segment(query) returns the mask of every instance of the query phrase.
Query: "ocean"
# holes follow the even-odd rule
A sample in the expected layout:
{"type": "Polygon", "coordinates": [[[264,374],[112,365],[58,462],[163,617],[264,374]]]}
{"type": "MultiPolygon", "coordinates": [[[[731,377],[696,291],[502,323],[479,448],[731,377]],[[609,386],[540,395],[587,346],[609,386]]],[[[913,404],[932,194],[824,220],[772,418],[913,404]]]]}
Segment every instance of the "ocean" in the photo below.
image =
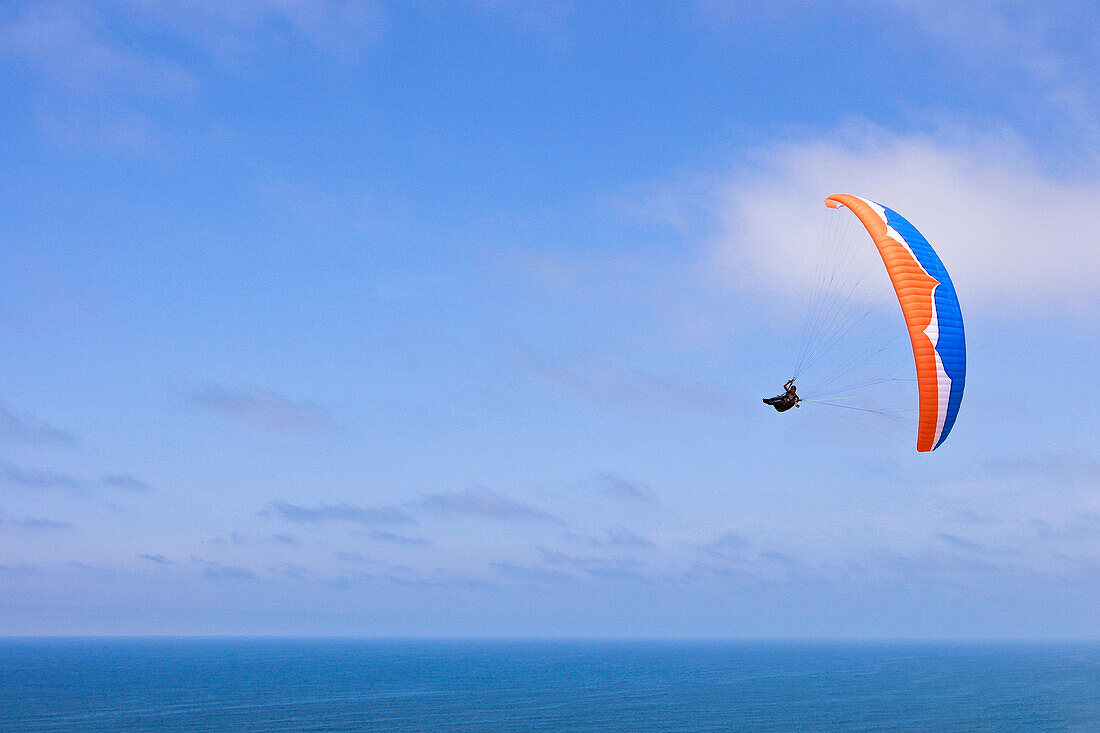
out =
{"type": "Polygon", "coordinates": [[[320,640],[308,639],[0,639],[0,732],[152,731],[772,731],[1100,731],[1100,644],[1056,643],[936,643],[320,640]]]}

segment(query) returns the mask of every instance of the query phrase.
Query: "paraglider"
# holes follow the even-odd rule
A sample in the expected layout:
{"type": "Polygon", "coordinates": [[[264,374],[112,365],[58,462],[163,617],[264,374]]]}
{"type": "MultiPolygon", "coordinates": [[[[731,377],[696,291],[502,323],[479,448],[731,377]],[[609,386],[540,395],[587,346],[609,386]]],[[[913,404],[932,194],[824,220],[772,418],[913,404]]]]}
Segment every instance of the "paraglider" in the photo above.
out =
{"type": "MultiPolygon", "coordinates": [[[[895,211],[875,202],[849,194],[838,194],[827,197],[825,204],[832,209],[846,208],[856,216],[877,248],[900,306],[910,341],[915,365],[918,397],[917,450],[925,453],[941,446],[952,430],[961,405],[966,374],[966,348],[961,310],[955,288],[941,260],[925,237],[907,220],[895,211]]],[[[834,325],[826,313],[826,326],[809,325],[807,329],[823,342],[843,340],[846,331],[834,325]]],[[[785,394],[763,400],[781,412],[800,404],[791,379],[784,387],[785,394]]]]}
{"type": "Polygon", "coordinates": [[[794,407],[798,407],[801,401],[797,394],[796,387],[792,378],[783,385],[784,393],[774,397],[762,399],[764,403],[774,407],[777,412],[784,412],[794,407]]]}

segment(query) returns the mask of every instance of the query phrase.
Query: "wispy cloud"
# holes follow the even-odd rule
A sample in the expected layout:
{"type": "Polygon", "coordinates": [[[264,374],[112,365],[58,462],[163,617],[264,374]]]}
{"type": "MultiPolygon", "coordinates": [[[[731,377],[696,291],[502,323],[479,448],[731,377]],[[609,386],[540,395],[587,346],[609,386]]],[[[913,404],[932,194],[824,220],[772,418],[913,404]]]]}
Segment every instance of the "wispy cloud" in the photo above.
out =
{"type": "Polygon", "coordinates": [[[1088,12],[1092,6],[1085,3],[1075,10],[1060,6],[1060,12],[1052,15],[1044,3],[1014,2],[953,3],[948,0],[894,0],[893,5],[917,22],[916,27],[964,59],[969,69],[983,68],[1008,75],[1021,101],[1032,106],[1034,114],[1041,115],[1045,124],[1077,139],[1080,148],[1099,163],[1100,119],[1097,88],[1091,71],[1095,69],[1095,51],[1090,57],[1088,46],[1066,40],[1073,37],[1062,33],[1058,18],[1069,19],[1088,12]]]}
{"type": "Polygon", "coordinates": [[[611,473],[600,473],[595,477],[593,484],[597,493],[617,499],[629,501],[650,501],[655,499],[655,493],[644,483],[629,480],[617,474],[611,473]]]}
{"type": "Polygon", "coordinates": [[[0,477],[9,483],[30,489],[60,489],[77,492],[83,492],[87,486],[84,482],[66,474],[35,470],[22,469],[10,464],[0,464],[0,477]]]}
{"type": "Polygon", "coordinates": [[[109,15],[93,4],[55,0],[37,2],[13,3],[0,18],[0,52],[19,61],[46,81],[79,94],[90,96],[148,94],[175,94],[195,91],[199,85],[195,75],[164,55],[133,48],[119,28],[112,27],[109,15]]]}
{"type": "Polygon", "coordinates": [[[274,534],[257,537],[250,536],[237,532],[232,532],[228,535],[211,538],[208,543],[214,545],[234,545],[239,546],[261,544],[271,544],[287,546],[294,546],[298,544],[298,540],[294,536],[283,534],[274,534]]]}
{"type": "Polygon", "coordinates": [[[104,5],[67,0],[35,0],[12,4],[0,16],[0,51],[21,63],[45,81],[83,95],[104,98],[127,98],[141,94],[173,97],[193,94],[201,89],[200,64],[184,65],[165,46],[184,44],[193,52],[188,58],[220,61],[241,60],[296,40],[342,55],[352,54],[375,37],[374,30],[383,25],[382,3],[356,2],[349,0],[247,0],[229,3],[198,1],[170,3],[124,0],[104,5]],[[132,33],[133,27],[142,27],[143,33],[132,33]]]}
{"type": "Polygon", "coordinates": [[[429,495],[415,505],[431,513],[447,516],[463,515],[495,519],[513,522],[523,521],[544,522],[560,524],[560,520],[543,511],[512,500],[486,489],[471,489],[461,492],[446,492],[429,495]]]}
{"type": "Polygon", "coordinates": [[[907,584],[918,585],[929,583],[941,584],[946,579],[966,580],[984,576],[1014,573],[1021,570],[1017,565],[994,562],[976,556],[971,552],[940,552],[927,549],[913,552],[900,552],[884,548],[865,560],[866,566],[884,577],[904,580],[907,584]]]}
{"type": "Polygon", "coordinates": [[[651,547],[655,544],[643,536],[628,530],[610,530],[607,534],[606,545],[613,547],[629,547],[636,548],[651,547]]]}
{"type": "Polygon", "coordinates": [[[149,491],[151,488],[148,483],[127,474],[112,474],[103,477],[101,483],[105,486],[135,493],[143,493],[149,491]]]}
{"type": "Polygon", "coordinates": [[[1100,538],[1100,513],[1094,512],[1077,512],[1074,516],[1063,522],[1058,523],[1039,518],[1033,518],[1030,523],[1036,539],[1044,541],[1055,541],[1070,540],[1079,541],[1092,540],[1100,538]]]}
{"type": "Polygon", "coordinates": [[[238,532],[232,532],[227,536],[220,536],[212,538],[208,540],[209,544],[218,545],[244,545],[249,543],[250,539],[246,536],[238,532]]]}
{"type": "Polygon", "coordinates": [[[414,519],[407,513],[393,506],[361,507],[345,503],[328,504],[309,507],[279,501],[271,503],[259,513],[263,516],[274,515],[286,521],[298,524],[341,523],[382,524],[398,524],[415,523],[414,519]]]}
{"type": "Polygon", "coordinates": [[[96,4],[64,0],[43,0],[11,4],[6,11],[0,11],[0,55],[18,66],[46,93],[37,95],[41,127],[49,139],[63,147],[113,154],[137,155],[160,154],[166,149],[163,131],[150,107],[150,101],[172,104],[193,99],[202,86],[196,74],[153,45],[140,46],[134,39],[148,36],[127,32],[127,21],[132,19],[125,4],[112,4],[110,11],[96,4]]]}
{"type": "Polygon", "coordinates": [[[635,558],[580,557],[572,556],[555,549],[540,546],[536,548],[546,564],[570,568],[581,571],[591,576],[607,579],[621,579],[642,580],[646,579],[641,570],[645,565],[635,558]]]}
{"type": "Polygon", "coordinates": [[[354,551],[341,550],[335,553],[335,557],[341,561],[356,564],[363,564],[368,562],[369,560],[366,556],[361,553],[354,551]]]}
{"type": "Polygon", "coordinates": [[[322,408],[309,402],[295,401],[277,393],[258,389],[232,390],[213,384],[209,384],[188,394],[191,403],[217,414],[243,424],[269,430],[290,432],[315,430],[329,424],[328,416],[322,408]]]}
{"type": "Polygon", "coordinates": [[[759,553],[758,558],[768,560],[784,566],[791,567],[800,566],[799,561],[789,554],[773,550],[759,553]]]}
{"type": "Polygon", "coordinates": [[[62,445],[74,443],[74,439],[72,435],[45,422],[24,414],[20,414],[4,403],[0,401],[0,439],[35,445],[62,445]]]}
{"type": "Polygon", "coordinates": [[[218,580],[243,581],[255,580],[257,577],[255,573],[245,568],[225,565],[215,561],[211,561],[195,557],[190,557],[191,561],[202,568],[202,575],[208,578],[218,580]]]}
{"type": "Polygon", "coordinates": [[[369,532],[368,536],[373,540],[400,545],[413,546],[424,546],[432,544],[430,540],[420,537],[415,537],[398,534],[386,531],[380,531],[376,530],[369,532]]]}
{"type": "Polygon", "coordinates": [[[488,565],[492,571],[506,579],[524,582],[540,582],[557,583],[574,581],[576,578],[572,575],[561,571],[539,566],[521,565],[509,562],[502,561],[500,562],[492,562],[488,565]]]}
{"type": "Polygon", "coordinates": [[[71,529],[73,525],[68,522],[44,518],[25,517],[23,518],[7,518],[0,515],[0,526],[5,526],[31,530],[60,530],[71,529]]]}
{"type": "Polygon", "coordinates": [[[287,40],[297,40],[328,52],[340,55],[351,55],[372,42],[385,25],[384,3],[378,0],[365,2],[354,0],[245,0],[241,2],[225,3],[203,1],[180,3],[151,3],[144,0],[127,0],[123,4],[137,19],[154,24],[160,31],[190,43],[211,57],[229,60],[250,57],[268,49],[286,46],[287,40]]]}
{"type": "Polygon", "coordinates": [[[361,49],[372,44],[386,26],[385,2],[349,0],[243,0],[226,3],[191,0],[184,2],[150,2],[146,0],[118,0],[108,3],[90,3],[77,0],[24,0],[0,6],[0,58],[20,71],[42,92],[32,95],[44,134],[57,145],[79,151],[128,156],[159,156],[174,150],[181,129],[172,119],[190,115],[187,128],[195,128],[193,112],[202,105],[213,73],[246,76],[276,54],[283,57],[292,48],[305,52],[318,52],[338,61],[353,61],[361,49]]]}
{"type": "Polygon", "coordinates": [[[984,549],[980,544],[972,540],[950,533],[936,533],[935,537],[943,541],[953,548],[959,550],[974,552],[979,552],[984,549]]]}
{"type": "Polygon", "coordinates": [[[688,547],[697,552],[715,559],[727,560],[732,557],[741,558],[743,551],[751,547],[751,542],[741,534],[728,532],[713,540],[705,543],[689,543],[688,547]]]}
{"type": "Polygon", "coordinates": [[[591,547],[634,548],[647,548],[655,546],[653,542],[641,535],[626,529],[615,529],[607,531],[603,537],[579,534],[570,534],[569,538],[577,540],[591,547]]]}
{"type": "Polygon", "coordinates": [[[279,577],[297,580],[308,578],[315,575],[310,569],[294,563],[284,562],[269,566],[266,568],[279,577]]]}

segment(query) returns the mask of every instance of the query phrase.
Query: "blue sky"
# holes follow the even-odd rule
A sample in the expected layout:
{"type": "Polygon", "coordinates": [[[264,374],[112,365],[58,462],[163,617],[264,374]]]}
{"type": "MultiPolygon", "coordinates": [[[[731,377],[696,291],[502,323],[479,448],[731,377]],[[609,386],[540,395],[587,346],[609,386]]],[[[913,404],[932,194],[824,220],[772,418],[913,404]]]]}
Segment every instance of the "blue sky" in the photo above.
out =
{"type": "Polygon", "coordinates": [[[0,188],[5,216],[0,248],[0,634],[254,634],[813,637],[1100,637],[1100,458],[1087,387],[1098,376],[1100,237],[1089,221],[1100,200],[1100,44],[1089,26],[1090,3],[759,3],[351,2],[12,2],[0,9],[0,188]],[[970,354],[966,398],[952,437],[933,455],[917,455],[913,436],[807,407],[779,416],[758,402],[785,381],[819,239],[823,197],[842,191],[868,196],[902,211],[937,247],[961,296],[970,354]]]}

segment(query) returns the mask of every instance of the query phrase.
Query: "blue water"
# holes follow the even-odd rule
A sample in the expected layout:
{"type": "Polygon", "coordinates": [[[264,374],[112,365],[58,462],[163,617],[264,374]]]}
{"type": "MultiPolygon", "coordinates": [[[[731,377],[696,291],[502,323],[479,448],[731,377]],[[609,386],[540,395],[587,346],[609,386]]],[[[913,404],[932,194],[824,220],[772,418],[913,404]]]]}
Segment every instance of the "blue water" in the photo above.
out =
{"type": "Polygon", "coordinates": [[[0,640],[0,731],[809,731],[1100,731],[1100,644],[1011,644],[387,641],[297,640],[0,640]]]}

